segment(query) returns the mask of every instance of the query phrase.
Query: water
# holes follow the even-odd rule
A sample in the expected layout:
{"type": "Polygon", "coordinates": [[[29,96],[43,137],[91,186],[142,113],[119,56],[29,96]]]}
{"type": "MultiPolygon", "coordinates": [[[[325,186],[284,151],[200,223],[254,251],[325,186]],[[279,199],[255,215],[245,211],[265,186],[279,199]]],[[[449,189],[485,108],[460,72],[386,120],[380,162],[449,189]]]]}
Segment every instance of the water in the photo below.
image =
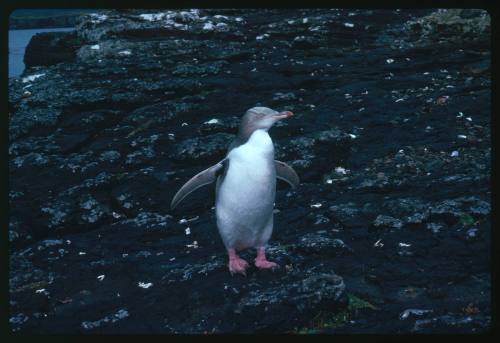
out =
{"type": "Polygon", "coordinates": [[[72,27],[65,28],[34,29],[10,30],[9,31],[9,78],[14,77],[21,75],[25,68],[23,60],[26,47],[31,39],[35,34],[43,32],[52,32],[71,31],[75,29],[72,27]]]}

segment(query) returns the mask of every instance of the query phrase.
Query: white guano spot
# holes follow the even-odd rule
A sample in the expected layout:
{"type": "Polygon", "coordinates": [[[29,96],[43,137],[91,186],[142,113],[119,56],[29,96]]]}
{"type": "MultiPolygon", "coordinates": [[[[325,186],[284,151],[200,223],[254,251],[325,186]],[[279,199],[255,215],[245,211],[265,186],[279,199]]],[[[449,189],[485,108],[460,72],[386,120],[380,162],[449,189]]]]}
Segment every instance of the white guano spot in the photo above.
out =
{"type": "Polygon", "coordinates": [[[197,241],[193,241],[193,243],[191,244],[187,244],[186,247],[191,248],[197,249],[198,247],[198,243],[197,241]]]}
{"type": "Polygon", "coordinates": [[[212,119],[203,123],[207,124],[218,124],[220,121],[219,120],[214,118],[215,119],[212,119]]]}
{"type": "Polygon", "coordinates": [[[94,44],[96,45],[92,45],[90,48],[90,49],[95,50],[99,50],[100,49],[100,45],[98,44],[94,44]]]}
{"type": "Polygon", "coordinates": [[[144,20],[151,21],[157,21],[162,19],[165,17],[165,13],[154,13],[152,14],[142,14],[138,15],[144,20]]]}
{"type": "Polygon", "coordinates": [[[203,30],[207,31],[211,31],[214,30],[214,24],[213,26],[212,22],[208,22],[204,24],[203,29],[203,30]]]}
{"type": "Polygon", "coordinates": [[[100,23],[106,20],[109,17],[106,15],[94,13],[91,13],[90,15],[91,19],[90,21],[95,24],[100,23]]]}
{"type": "Polygon", "coordinates": [[[32,82],[33,81],[45,75],[45,73],[40,73],[42,74],[36,74],[25,77],[22,79],[22,83],[32,82]]]}
{"type": "Polygon", "coordinates": [[[345,23],[344,24],[345,27],[353,28],[354,26],[354,24],[352,23],[347,22],[345,23]]]}
{"type": "Polygon", "coordinates": [[[149,282],[151,283],[138,282],[138,287],[140,287],[146,289],[150,288],[153,284],[154,283],[149,282]]]}
{"type": "Polygon", "coordinates": [[[403,320],[407,319],[410,315],[420,316],[426,313],[434,312],[431,310],[412,309],[407,309],[400,314],[400,319],[403,320]]]}
{"type": "Polygon", "coordinates": [[[336,167],[335,170],[336,173],[339,174],[340,174],[344,175],[348,173],[348,170],[344,169],[346,168],[340,167],[336,167]]]}

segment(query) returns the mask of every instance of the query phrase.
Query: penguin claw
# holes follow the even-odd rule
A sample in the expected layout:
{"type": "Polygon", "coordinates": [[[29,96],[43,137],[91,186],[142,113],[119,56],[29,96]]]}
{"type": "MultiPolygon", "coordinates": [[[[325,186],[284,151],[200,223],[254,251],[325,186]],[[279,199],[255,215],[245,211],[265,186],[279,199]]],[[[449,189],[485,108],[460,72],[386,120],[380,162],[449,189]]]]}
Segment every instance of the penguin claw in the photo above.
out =
{"type": "Polygon", "coordinates": [[[240,258],[238,259],[231,259],[229,262],[229,270],[232,276],[236,273],[242,274],[246,277],[246,268],[248,267],[248,263],[244,260],[240,258]]]}

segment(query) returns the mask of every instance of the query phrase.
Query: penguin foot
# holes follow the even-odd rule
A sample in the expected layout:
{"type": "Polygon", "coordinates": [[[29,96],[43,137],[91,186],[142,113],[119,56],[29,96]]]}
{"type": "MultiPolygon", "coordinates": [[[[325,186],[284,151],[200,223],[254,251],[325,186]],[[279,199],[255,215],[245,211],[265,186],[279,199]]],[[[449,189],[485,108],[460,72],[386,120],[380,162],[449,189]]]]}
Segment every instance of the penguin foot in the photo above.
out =
{"type": "Polygon", "coordinates": [[[279,265],[274,262],[269,261],[267,260],[255,259],[255,266],[260,269],[269,269],[273,270],[280,267],[279,266],[279,265]]]}
{"type": "Polygon", "coordinates": [[[257,256],[254,261],[255,261],[255,266],[260,269],[269,269],[273,270],[280,267],[279,266],[279,265],[274,262],[268,261],[265,254],[265,249],[263,248],[259,248],[257,254],[257,256]]]}
{"type": "Polygon", "coordinates": [[[238,273],[242,274],[246,276],[246,268],[248,267],[248,263],[237,255],[234,249],[230,249],[229,251],[228,249],[229,259],[229,270],[231,274],[238,273]]]}

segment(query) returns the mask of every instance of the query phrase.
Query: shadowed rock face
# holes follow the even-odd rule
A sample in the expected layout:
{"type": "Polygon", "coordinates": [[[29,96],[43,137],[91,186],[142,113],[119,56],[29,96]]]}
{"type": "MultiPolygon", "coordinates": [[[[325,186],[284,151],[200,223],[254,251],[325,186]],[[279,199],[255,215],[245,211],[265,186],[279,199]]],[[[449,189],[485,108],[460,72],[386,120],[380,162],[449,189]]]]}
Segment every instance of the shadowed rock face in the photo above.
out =
{"type": "Polygon", "coordinates": [[[76,55],[76,51],[81,43],[74,32],[45,32],[36,34],[30,41],[26,49],[24,60],[26,67],[41,66],[48,66],[65,62],[74,62],[76,55]]]}
{"type": "MultiPolygon", "coordinates": [[[[79,17],[75,33],[36,35],[27,49],[28,70],[19,78],[9,79],[9,167],[10,323],[13,331],[32,333],[214,333],[259,332],[331,333],[482,332],[490,326],[490,165],[490,27],[487,12],[471,10],[430,11],[368,10],[136,10],[104,11],[79,17]],[[225,252],[215,226],[213,185],[192,195],[173,213],[168,206],[177,189],[193,175],[222,159],[245,111],[256,105],[295,112],[295,116],[271,129],[277,158],[294,166],[303,182],[295,191],[279,182],[275,208],[275,228],[267,254],[281,266],[275,273],[250,268],[247,277],[229,275],[225,252]]],[[[246,250],[241,256],[251,263],[255,252],[246,250]]]]}

